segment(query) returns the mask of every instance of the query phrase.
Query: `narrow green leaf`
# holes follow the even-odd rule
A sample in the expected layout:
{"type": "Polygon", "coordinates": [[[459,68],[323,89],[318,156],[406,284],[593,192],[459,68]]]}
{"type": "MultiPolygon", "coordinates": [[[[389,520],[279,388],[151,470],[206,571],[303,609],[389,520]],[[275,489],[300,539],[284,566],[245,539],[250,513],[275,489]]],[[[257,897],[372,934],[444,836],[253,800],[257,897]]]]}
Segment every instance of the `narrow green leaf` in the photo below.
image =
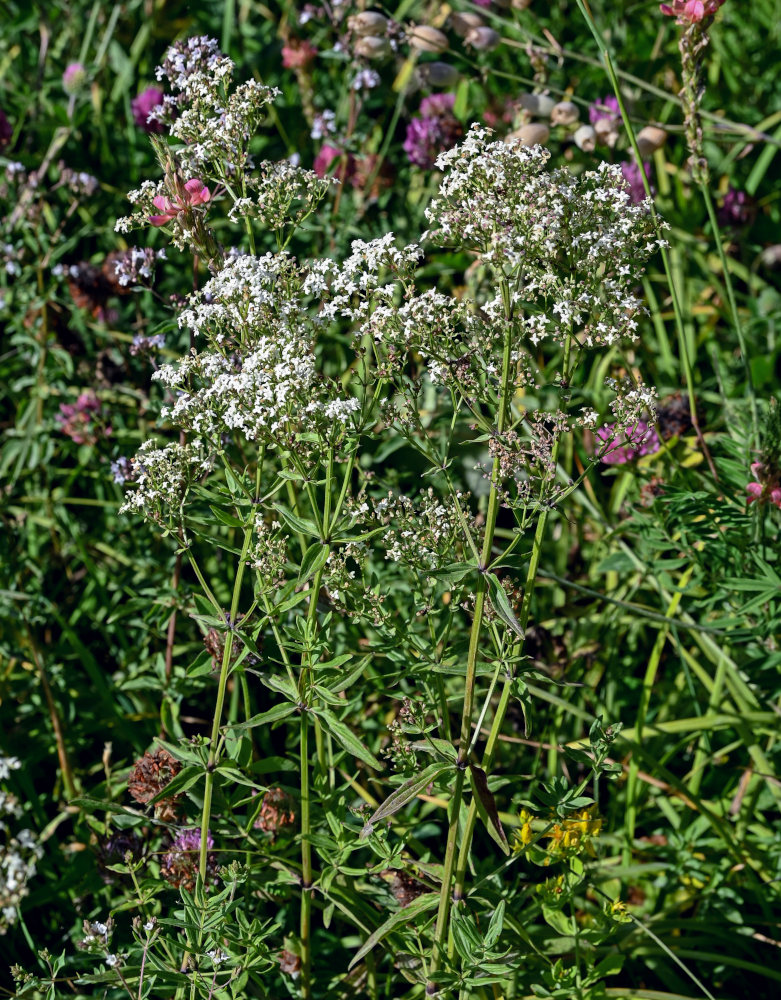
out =
{"type": "Polygon", "coordinates": [[[475,765],[470,765],[470,776],[473,793],[478,813],[483,821],[489,833],[502,850],[505,855],[509,855],[510,849],[499,816],[494,797],[488,786],[487,777],[485,771],[475,765]]]}
{"type": "Polygon", "coordinates": [[[487,573],[490,601],[494,609],[501,619],[523,639],[524,631],[513,610],[506,593],[496,575],[492,573],[487,573]]]}
{"type": "Polygon", "coordinates": [[[439,904],[439,893],[428,893],[419,897],[393,915],[371,934],[353,957],[348,968],[351,969],[371,951],[378,943],[399,926],[409,923],[418,915],[433,909],[439,904]]]}
{"type": "Polygon", "coordinates": [[[330,550],[328,545],[323,544],[319,542],[315,542],[307,548],[302,561],[298,578],[298,585],[302,584],[316,574],[318,570],[324,566],[328,558],[330,550]]]}
{"type": "Polygon", "coordinates": [[[370,834],[375,824],[389,817],[402,808],[442,774],[453,767],[450,763],[435,762],[427,766],[423,771],[409,779],[391,794],[378,808],[365,825],[361,832],[360,838],[364,838],[370,834]]]}
{"type": "Polygon", "coordinates": [[[183,792],[191,787],[205,775],[204,767],[189,765],[182,769],[168,784],[149,801],[153,804],[183,792]]]}
{"type": "Polygon", "coordinates": [[[380,762],[357,737],[347,725],[339,720],[330,709],[319,707],[311,710],[325,722],[330,734],[344,749],[376,770],[381,770],[382,766],[380,762]]]}
{"type": "Polygon", "coordinates": [[[213,505],[210,505],[210,509],[212,513],[221,523],[231,527],[235,527],[238,528],[243,527],[243,522],[238,518],[228,513],[213,505]]]}
{"type": "Polygon", "coordinates": [[[231,730],[242,730],[270,724],[281,720],[294,713],[298,708],[297,704],[292,704],[288,702],[280,704],[267,711],[252,717],[244,723],[237,724],[229,726],[231,730]]]}

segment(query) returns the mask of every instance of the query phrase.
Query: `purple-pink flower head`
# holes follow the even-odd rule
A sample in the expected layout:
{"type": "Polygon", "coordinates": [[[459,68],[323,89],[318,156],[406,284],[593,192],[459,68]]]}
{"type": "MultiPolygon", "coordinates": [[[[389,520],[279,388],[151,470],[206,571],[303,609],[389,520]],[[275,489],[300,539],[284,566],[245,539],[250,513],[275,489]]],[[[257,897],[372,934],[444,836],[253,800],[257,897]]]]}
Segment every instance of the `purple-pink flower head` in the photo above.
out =
{"type": "Polygon", "coordinates": [[[78,62],[73,62],[68,65],[65,70],[62,77],[62,84],[65,91],[69,96],[75,95],[83,86],[86,81],[86,71],[84,66],[78,62]]]}
{"type": "Polygon", "coordinates": [[[676,17],[678,25],[689,25],[701,22],[707,18],[714,16],[726,0],[674,0],[671,4],[664,3],[660,4],[660,9],[663,14],[676,17]]]}
{"type": "Polygon", "coordinates": [[[747,505],[756,502],[761,506],[770,503],[781,510],[781,473],[760,462],[751,463],[751,472],[756,477],[756,481],[749,482],[746,487],[747,493],[747,505]]]}
{"type": "Polygon", "coordinates": [[[131,109],[135,124],[148,133],[162,133],[164,129],[163,123],[156,119],[150,120],[150,114],[162,108],[164,97],[163,91],[156,87],[148,87],[135,97],[131,102],[131,109]]]}
{"type": "Polygon", "coordinates": [[[589,121],[593,125],[601,121],[606,120],[615,125],[620,121],[620,112],[618,100],[614,95],[608,95],[589,105],[589,121]]]}
{"type": "MultiPolygon", "coordinates": [[[[182,830],[172,842],[170,850],[171,853],[183,853],[200,852],[201,838],[201,828],[193,828],[191,829],[182,830]]],[[[213,849],[214,845],[214,841],[210,831],[207,831],[206,843],[209,850],[213,849]]]]}
{"type": "Polygon", "coordinates": [[[62,432],[77,444],[87,444],[94,445],[101,435],[106,436],[110,435],[112,430],[110,426],[100,426],[101,404],[93,392],[88,391],[80,394],[74,404],[61,404],[58,413],[55,418],[62,432]]]}
{"type": "MultiPolygon", "coordinates": [[[[641,172],[637,163],[633,161],[623,161],[620,165],[625,182],[632,202],[638,204],[644,201],[646,195],[641,172]]],[[[650,182],[650,163],[644,162],[643,167],[646,177],[650,182]]],[[[653,194],[653,186],[651,189],[653,194]]]]}
{"type": "Polygon", "coordinates": [[[455,95],[446,93],[427,96],[422,100],[420,108],[421,117],[413,118],[408,125],[403,147],[411,164],[425,169],[433,168],[437,156],[442,152],[453,147],[462,135],[461,125],[452,112],[455,102],[455,95]]]}
{"type": "Polygon", "coordinates": [[[615,424],[605,425],[597,430],[596,437],[601,444],[597,450],[601,451],[601,445],[607,444],[608,446],[601,459],[604,464],[615,465],[623,465],[649,454],[653,454],[660,450],[661,444],[656,429],[645,421],[639,421],[634,425],[627,428],[625,433],[617,433],[615,424]]]}
{"type": "Polygon", "coordinates": [[[738,227],[746,225],[752,221],[755,211],[755,207],[749,195],[744,191],[738,190],[730,186],[725,195],[718,213],[718,220],[720,225],[738,227]]]}
{"type": "Polygon", "coordinates": [[[185,183],[182,194],[172,199],[162,195],[153,198],[153,204],[161,214],[149,216],[149,220],[152,225],[158,227],[165,225],[176,217],[179,213],[196,206],[208,204],[211,197],[210,191],[200,179],[193,178],[185,183]]]}
{"type": "Polygon", "coordinates": [[[452,114],[455,103],[455,93],[440,93],[430,95],[422,99],[419,110],[422,117],[437,117],[452,114]]]}

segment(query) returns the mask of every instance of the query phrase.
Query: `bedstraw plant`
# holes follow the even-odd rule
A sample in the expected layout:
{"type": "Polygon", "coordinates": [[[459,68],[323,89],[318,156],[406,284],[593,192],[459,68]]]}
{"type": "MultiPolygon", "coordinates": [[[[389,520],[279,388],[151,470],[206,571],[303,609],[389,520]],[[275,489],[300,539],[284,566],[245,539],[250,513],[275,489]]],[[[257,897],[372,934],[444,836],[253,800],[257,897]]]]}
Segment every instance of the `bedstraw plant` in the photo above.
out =
{"type": "Polygon", "coordinates": [[[110,944],[110,923],[87,927],[84,948],[103,956],[98,979],[136,997],[325,996],[348,982],[362,995],[448,996],[523,995],[597,997],[602,978],[620,966],[605,946],[625,921],[619,899],[587,893],[586,862],[601,829],[593,791],[618,728],[594,722],[589,745],[571,751],[578,779],[550,775],[548,785],[500,771],[497,742],[513,703],[531,726],[535,707],[525,680],[536,669],[523,644],[534,622],[535,587],[551,533],[574,492],[600,459],[627,442],[636,449],[653,429],[654,391],[641,381],[630,346],[642,331],[643,307],[637,292],[646,262],[663,245],[648,203],[631,200],[620,167],[604,163],[592,170],[549,169],[547,150],[476,127],[435,162],[441,178],[419,245],[397,246],[392,234],[354,243],[346,259],[296,257],[297,235],[335,182],[286,162],[253,164],[252,136],[275,92],[255,82],[232,86],[233,63],[206,37],[170,48],[158,77],[169,94],[152,116],[169,130],[151,137],[164,175],[130,194],[136,211],[116,228],[161,230],[175,249],[193,254],[200,283],[178,306],[177,320],[192,348],[153,374],[167,392],[156,435],[122,465],[128,491],[121,513],[172,539],[198,592],[190,612],[206,637],[207,652],[186,673],[203,697],[212,690],[211,724],[202,735],[177,741],[173,724],[135,767],[127,788],[135,803],[121,828],[147,840],[140,854],[133,842],[110,870],[129,880],[129,906],[139,910],[125,951],[110,944]],[[427,263],[452,253],[471,255],[470,291],[457,297],[429,285],[427,263]],[[339,968],[318,962],[318,945],[339,925],[352,943],[339,968]],[[533,945],[525,928],[537,923],[574,942],[564,961],[550,936],[533,945]],[[170,883],[181,892],[181,910],[169,908],[170,883]]]}

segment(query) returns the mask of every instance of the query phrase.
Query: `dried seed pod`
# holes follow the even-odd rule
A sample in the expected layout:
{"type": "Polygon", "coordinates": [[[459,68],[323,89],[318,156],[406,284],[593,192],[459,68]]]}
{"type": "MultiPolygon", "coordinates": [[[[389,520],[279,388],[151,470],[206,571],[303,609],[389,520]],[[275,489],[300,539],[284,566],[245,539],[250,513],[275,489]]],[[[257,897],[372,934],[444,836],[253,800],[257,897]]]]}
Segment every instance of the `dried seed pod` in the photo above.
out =
{"type": "Polygon", "coordinates": [[[381,36],[387,33],[389,23],[387,18],[383,15],[377,12],[371,11],[364,11],[348,18],[348,28],[355,34],[361,36],[381,36]]]}
{"type": "Polygon", "coordinates": [[[446,63],[436,61],[423,64],[417,67],[417,73],[419,80],[434,88],[450,88],[455,86],[460,78],[460,74],[456,68],[446,63]]]}
{"type": "Polygon", "coordinates": [[[550,117],[551,113],[556,105],[555,100],[548,95],[542,94],[523,93],[518,99],[520,104],[524,109],[532,114],[543,117],[550,117]]]}
{"type": "Polygon", "coordinates": [[[655,152],[663,146],[667,138],[667,134],[664,129],[653,126],[645,126],[637,135],[637,142],[641,157],[645,157],[655,152]]]}
{"type": "Polygon", "coordinates": [[[573,139],[578,148],[586,152],[591,152],[595,149],[596,143],[596,133],[594,128],[590,125],[583,124],[573,134],[573,139]]]}
{"type": "Polygon", "coordinates": [[[507,140],[515,139],[520,141],[523,146],[544,145],[548,140],[551,132],[546,124],[532,122],[511,133],[507,136],[507,140]]]}
{"type": "Polygon", "coordinates": [[[494,49],[501,43],[501,36],[492,28],[485,26],[484,27],[474,28],[469,31],[465,37],[465,42],[472,47],[480,51],[489,51],[494,49]]]}
{"type": "Polygon", "coordinates": [[[459,12],[451,15],[448,24],[459,37],[464,38],[471,30],[485,26],[485,22],[478,14],[471,12],[459,12]]]}
{"type": "Polygon", "coordinates": [[[353,49],[354,54],[372,60],[377,60],[385,58],[390,54],[391,50],[390,44],[387,38],[376,36],[363,36],[358,39],[353,49]]]}
{"type": "Polygon", "coordinates": [[[551,123],[559,125],[569,125],[579,121],[579,110],[573,102],[567,101],[562,101],[555,104],[551,112],[551,123]]]}
{"type": "Polygon", "coordinates": [[[618,132],[613,121],[607,118],[598,119],[594,124],[597,142],[610,148],[614,147],[618,139],[618,132]]]}
{"type": "Polygon", "coordinates": [[[448,38],[442,31],[427,25],[418,25],[409,27],[407,34],[407,40],[410,46],[418,51],[425,52],[441,53],[447,50],[449,46],[448,38]]]}

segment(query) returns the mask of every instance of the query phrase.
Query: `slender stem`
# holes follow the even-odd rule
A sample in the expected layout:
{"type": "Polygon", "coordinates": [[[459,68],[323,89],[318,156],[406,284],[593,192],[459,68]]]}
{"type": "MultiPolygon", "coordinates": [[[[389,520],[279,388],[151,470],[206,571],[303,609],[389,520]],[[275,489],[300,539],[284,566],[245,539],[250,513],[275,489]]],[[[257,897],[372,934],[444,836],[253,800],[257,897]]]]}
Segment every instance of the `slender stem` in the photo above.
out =
{"type": "MultiPolygon", "coordinates": [[[[530,616],[531,603],[538,574],[539,560],[546,531],[549,509],[543,506],[538,519],[524,589],[519,619],[522,631],[525,635],[530,616]]],[[[513,676],[508,675],[505,680],[491,728],[482,761],[482,769],[488,774],[493,763],[494,754],[512,692],[513,676]]],[[[457,866],[454,896],[459,899],[463,896],[472,839],[477,816],[477,807],[474,799],[470,804],[465,825],[457,866]]],[[[571,340],[568,336],[565,346],[563,362],[563,382],[569,385],[570,375],[571,340]]],[[[557,434],[552,447],[551,456],[552,466],[557,466],[561,436],[557,434]]],[[[517,644],[517,652],[522,652],[523,641],[522,637],[517,644]]]]}
{"type": "Polygon", "coordinates": [[[744,369],[747,390],[751,412],[753,445],[759,445],[759,420],[754,387],[745,335],[739,313],[727,259],[721,238],[717,217],[708,185],[704,180],[700,184],[700,188],[713,232],[713,237],[722,267],[725,287],[739,346],[744,369]]]}
{"type": "Polygon", "coordinates": [[[309,838],[311,830],[310,809],[309,757],[308,746],[309,725],[306,711],[301,710],[300,719],[300,764],[301,810],[302,891],[300,917],[301,979],[302,997],[306,1000],[311,996],[311,944],[310,940],[312,897],[312,864],[311,845],[309,838]]]}
{"type": "MultiPolygon", "coordinates": [[[[300,918],[301,976],[301,988],[303,1000],[309,1000],[311,993],[311,925],[313,872],[311,844],[309,838],[311,831],[311,805],[309,763],[309,722],[307,708],[309,703],[312,668],[313,668],[311,648],[305,655],[306,662],[301,674],[299,691],[302,704],[300,719],[300,764],[302,888],[300,918]]],[[[313,640],[317,622],[317,602],[325,569],[323,565],[316,573],[312,584],[310,601],[307,613],[307,635],[309,643],[313,640]]],[[[318,745],[318,759],[324,774],[326,770],[324,754],[322,748],[322,733],[318,745]]],[[[326,488],[330,489],[330,478],[326,488]]]]}
{"type": "Polygon", "coordinates": [[[218,744],[226,690],[230,669],[233,640],[233,632],[237,615],[242,581],[253,532],[252,526],[245,528],[243,546],[234,582],[230,613],[224,647],[211,735],[205,780],[201,828],[200,859],[199,867],[201,878],[205,881],[206,877],[208,850],[207,840],[211,811],[213,789],[218,753],[218,744]]]}
{"type": "MultiPolygon", "coordinates": [[[[475,604],[469,642],[456,777],[450,808],[449,825],[441,890],[434,936],[434,943],[429,972],[429,977],[438,970],[445,951],[451,903],[451,885],[456,857],[458,827],[469,751],[473,712],[477,657],[484,612],[487,587],[486,569],[490,563],[499,506],[499,489],[501,481],[500,458],[498,452],[493,463],[484,537],[478,568],[479,574],[475,598],[475,604]]],[[[512,306],[508,281],[504,276],[499,280],[505,311],[506,328],[504,344],[501,381],[496,422],[496,432],[499,436],[504,429],[512,390],[512,306]]],[[[435,991],[435,984],[429,981],[427,993],[435,991]]],[[[460,898],[457,892],[453,898],[460,898]]]]}

